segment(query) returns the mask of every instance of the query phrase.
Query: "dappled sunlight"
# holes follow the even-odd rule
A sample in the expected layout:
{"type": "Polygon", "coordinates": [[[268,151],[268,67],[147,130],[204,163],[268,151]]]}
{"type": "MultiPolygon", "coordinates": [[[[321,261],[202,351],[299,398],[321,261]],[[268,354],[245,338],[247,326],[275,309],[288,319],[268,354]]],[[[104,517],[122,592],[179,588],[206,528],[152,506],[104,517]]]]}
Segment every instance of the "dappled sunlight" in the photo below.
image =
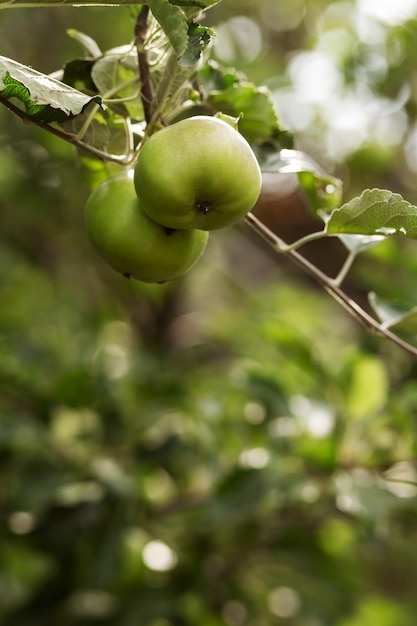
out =
{"type": "Polygon", "coordinates": [[[262,33],[258,24],[254,21],[245,16],[238,16],[230,18],[227,22],[219,25],[217,29],[218,35],[218,40],[215,45],[215,50],[220,59],[227,63],[235,63],[238,59],[247,62],[252,62],[260,55],[262,48],[262,33]]]}
{"type": "Polygon", "coordinates": [[[296,617],[299,611],[301,603],[300,595],[296,590],[289,587],[278,587],[271,590],[268,595],[268,605],[270,612],[278,618],[289,619],[296,617]]]}
{"type": "Polygon", "coordinates": [[[145,544],[142,554],[142,557],[145,564],[149,569],[162,572],[171,570],[177,565],[177,555],[170,547],[163,542],[158,540],[152,540],[145,544]]]}
{"type": "Polygon", "coordinates": [[[395,0],[395,3],[391,0],[378,0],[376,3],[375,0],[356,0],[356,2],[359,12],[371,17],[382,21],[388,25],[392,26],[400,24],[416,16],[417,8],[417,0],[395,0]]]}

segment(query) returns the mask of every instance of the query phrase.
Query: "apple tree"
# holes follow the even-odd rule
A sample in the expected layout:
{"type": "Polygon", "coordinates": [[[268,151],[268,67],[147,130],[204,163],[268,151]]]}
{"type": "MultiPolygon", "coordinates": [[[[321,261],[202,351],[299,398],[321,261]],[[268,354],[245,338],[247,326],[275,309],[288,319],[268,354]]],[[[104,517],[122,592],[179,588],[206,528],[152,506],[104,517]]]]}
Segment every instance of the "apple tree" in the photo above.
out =
{"type": "Polygon", "coordinates": [[[417,567],[415,554],[417,474],[415,464],[417,433],[415,255],[417,209],[413,178],[402,159],[416,166],[415,20],[400,0],[390,27],[382,28],[387,3],[375,3],[381,23],[370,18],[370,2],[173,0],[123,1],[0,0],[0,207],[0,347],[0,621],[7,626],[226,626],[368,626],[412,626],[415,622],[417,567]],[[275,54],[268,56],[256,26],[258,17],[269,31],[275,54]],[[360,98],[369,123],[360,125],[353,113],[360,98]],[[371,143],[372,132],[384,139],[383,150],[371,143]],[[331,113],[340,125],[330,133],[331,113]]]}

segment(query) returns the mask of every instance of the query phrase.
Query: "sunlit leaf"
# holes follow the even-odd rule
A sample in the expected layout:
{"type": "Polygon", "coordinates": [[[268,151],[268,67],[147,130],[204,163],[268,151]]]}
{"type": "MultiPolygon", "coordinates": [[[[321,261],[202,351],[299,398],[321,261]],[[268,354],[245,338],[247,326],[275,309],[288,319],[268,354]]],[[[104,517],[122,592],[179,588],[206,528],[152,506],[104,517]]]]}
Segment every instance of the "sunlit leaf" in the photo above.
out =
{"type": "Polygon", "coordinates": [[[241,116],[239,126],[240,131],[250,143],[259,143],[265,141],[273,135],[279,127],[278,120],[272,100],[269,91],[264,87],[260,87],[248,82],[244,82],[238,83],[234,83],[222,90],[210,92],[207,98],[207,102],[214,110],[225,113],[234,117],[241,116]]]}
{"type": "Polygon", "coordinates": [[[359,196],[339,208],[334,210],[327,223],[327,233],[345,233],[369,235],[402,235],[413,238],[417,238],[417,207],[404,200],[401,195],[387,190],[375,189],[367,189],[359,196]]]}
{"type": "Polygon", "coordinates": [[[75,29],[68,29],[67,34],[73,39],[78,42],[85,52],[88,57],[96,58],[100,56],[101,52],[100,48],[95,40],[90,36],[75,29]]]}
{"type": "Polygon", "coordinates": [[[381,236],[377,235],[373,236],[353,235],[340,235],[339,239],[343,244],[350,252],[354,252],[358,254],[367,250],[371,248],[385,240],[385,236],[381,236]]]}
{"type": "Polygon", "coordinates": [[[110,50],[97,60],[92,67],[91,76],[98,90],[105,100],[105,104],[124,117],[128,114],[135,119],[143,120],[143,108],[139,93],[138,69],[137,52],[132,46],[128,45],[110,50]],[[113,103],[112,100],[118,100],[113,103]]]}
{"type": "Polygon", "coordinates": [[[155,18],[160,23],[161,27],[171,44],[178,57],[180,57],[186,52],[188,41],[188,28],[186,15],[180,8],[170,3],[169,0],[148,0],[148,4],[155,18]]]}
{"type": "Polygon", "coordinates": [[[0,56],[0,95],[7,99],[16,98],[24,104],[27,113],[36,120],[44,122],[61,121],[80,114],[92,101],[101,104],[101,98],[97,96],[90,97],[57,80],[39,72],[30,67],[21,64],[13,60],[0,56]]]}

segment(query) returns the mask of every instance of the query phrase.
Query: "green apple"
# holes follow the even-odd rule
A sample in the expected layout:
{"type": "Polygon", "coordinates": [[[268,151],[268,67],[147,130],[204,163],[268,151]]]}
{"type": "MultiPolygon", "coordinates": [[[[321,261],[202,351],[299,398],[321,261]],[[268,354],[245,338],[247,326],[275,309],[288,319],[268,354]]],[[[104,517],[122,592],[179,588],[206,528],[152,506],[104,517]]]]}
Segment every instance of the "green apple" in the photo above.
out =
{"type": "Polygon", "coordinates": [[[140,150],[134,173],[134,183],[141,206],[148,216],[163,225],[171,228],[212,230],[227,226],[237,221],[253,208],[261,189],[261,175],[259,166],[251,147],[239,132],[226,122],[212,116],[194,116],[180,121],[157,132],[148,139],[140,150]]]}
{"type": "Polygon", "coordinates": [[[175,230],[164,227],[150,219],[142,210],[135,192],[132,178],[123,175],[107,179],[94,189],[87,202],[85,212],[87,230],[92,243],[101,256],[118,272],[144,282],[164,282],[180,276],[190,269],[204,251],[209,233],[198,230],[175,230]]]}

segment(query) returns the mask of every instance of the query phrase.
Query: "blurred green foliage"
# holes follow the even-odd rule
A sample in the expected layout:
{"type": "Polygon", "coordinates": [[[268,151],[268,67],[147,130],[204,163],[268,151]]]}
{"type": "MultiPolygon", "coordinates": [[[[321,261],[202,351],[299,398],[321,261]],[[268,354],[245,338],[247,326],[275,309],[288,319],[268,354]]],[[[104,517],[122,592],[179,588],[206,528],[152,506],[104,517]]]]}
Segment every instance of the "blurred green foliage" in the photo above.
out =
{"type": "MultiPolygon", "coordinates": [[[[206,255],[185,279],[163,286],[144,286],[111,273],[90,248],[83,227],[83,206],[89,191],[83,168],[70,147],[0,110],[0,621],[3,626],[263,626],[414,626],[417,607],[417,522],[416,420],[417,412],[416,362],[396,347],[365,333],[338,305],[287,264],[277,262],[243,226],[213,234],[206,255]]],[[[266,80],[277,87],[277,108],[291,84],[290,58],[324,44],[319,36],[334,23],[348,35],[354,21],[335,20],[345,5],[355,14],[364,3],[294,2],[259,0],[256,4],[240,0],[221,3],[209,15],[226,39],[231,19],[246,18],[245,27],[262,33],[259,52],[241,63],[252,80],[266,80]]],[[[64,30],[73,26],[96,37],[103,48],[127,42],[132,24],[128,9],[63,9],[2,11],[0,29],[3,52],[46,72],[56,69],[73,52],[64,30]]],[[[369,138],[346,155],[343,162],[324,150],[325,132],[316,147],[328,167],[346,180],[348,191],[379,184],[387,176],[406,196],[415,177],[404,157],[405,140],[386,146],[369,138]]],[[[389,242],[370,251],[354,275],[359,291],[378,286],[395,296],[412,295],[417,272],[413,245],[389,242]]],[[[359,41],[342,60],[348,83],[359,67],[363,84],[389,97],[412,78],[406,62],[388,65],[383,76],[360,62],[373,48],[359,41]]],[[[411,52],[413,20],[394,25],[376,21],[391,46],[404,45],[403,60],[411,52]]],[[[310,144],[319,125],[298,130],[298,142],[310,144]]],[[[416,111],[411,96],[406,106],[407,127],[412,131],[416,111]]],[[[239,54],[229,52],[232,62],[239,67],[239,54]]]]}

